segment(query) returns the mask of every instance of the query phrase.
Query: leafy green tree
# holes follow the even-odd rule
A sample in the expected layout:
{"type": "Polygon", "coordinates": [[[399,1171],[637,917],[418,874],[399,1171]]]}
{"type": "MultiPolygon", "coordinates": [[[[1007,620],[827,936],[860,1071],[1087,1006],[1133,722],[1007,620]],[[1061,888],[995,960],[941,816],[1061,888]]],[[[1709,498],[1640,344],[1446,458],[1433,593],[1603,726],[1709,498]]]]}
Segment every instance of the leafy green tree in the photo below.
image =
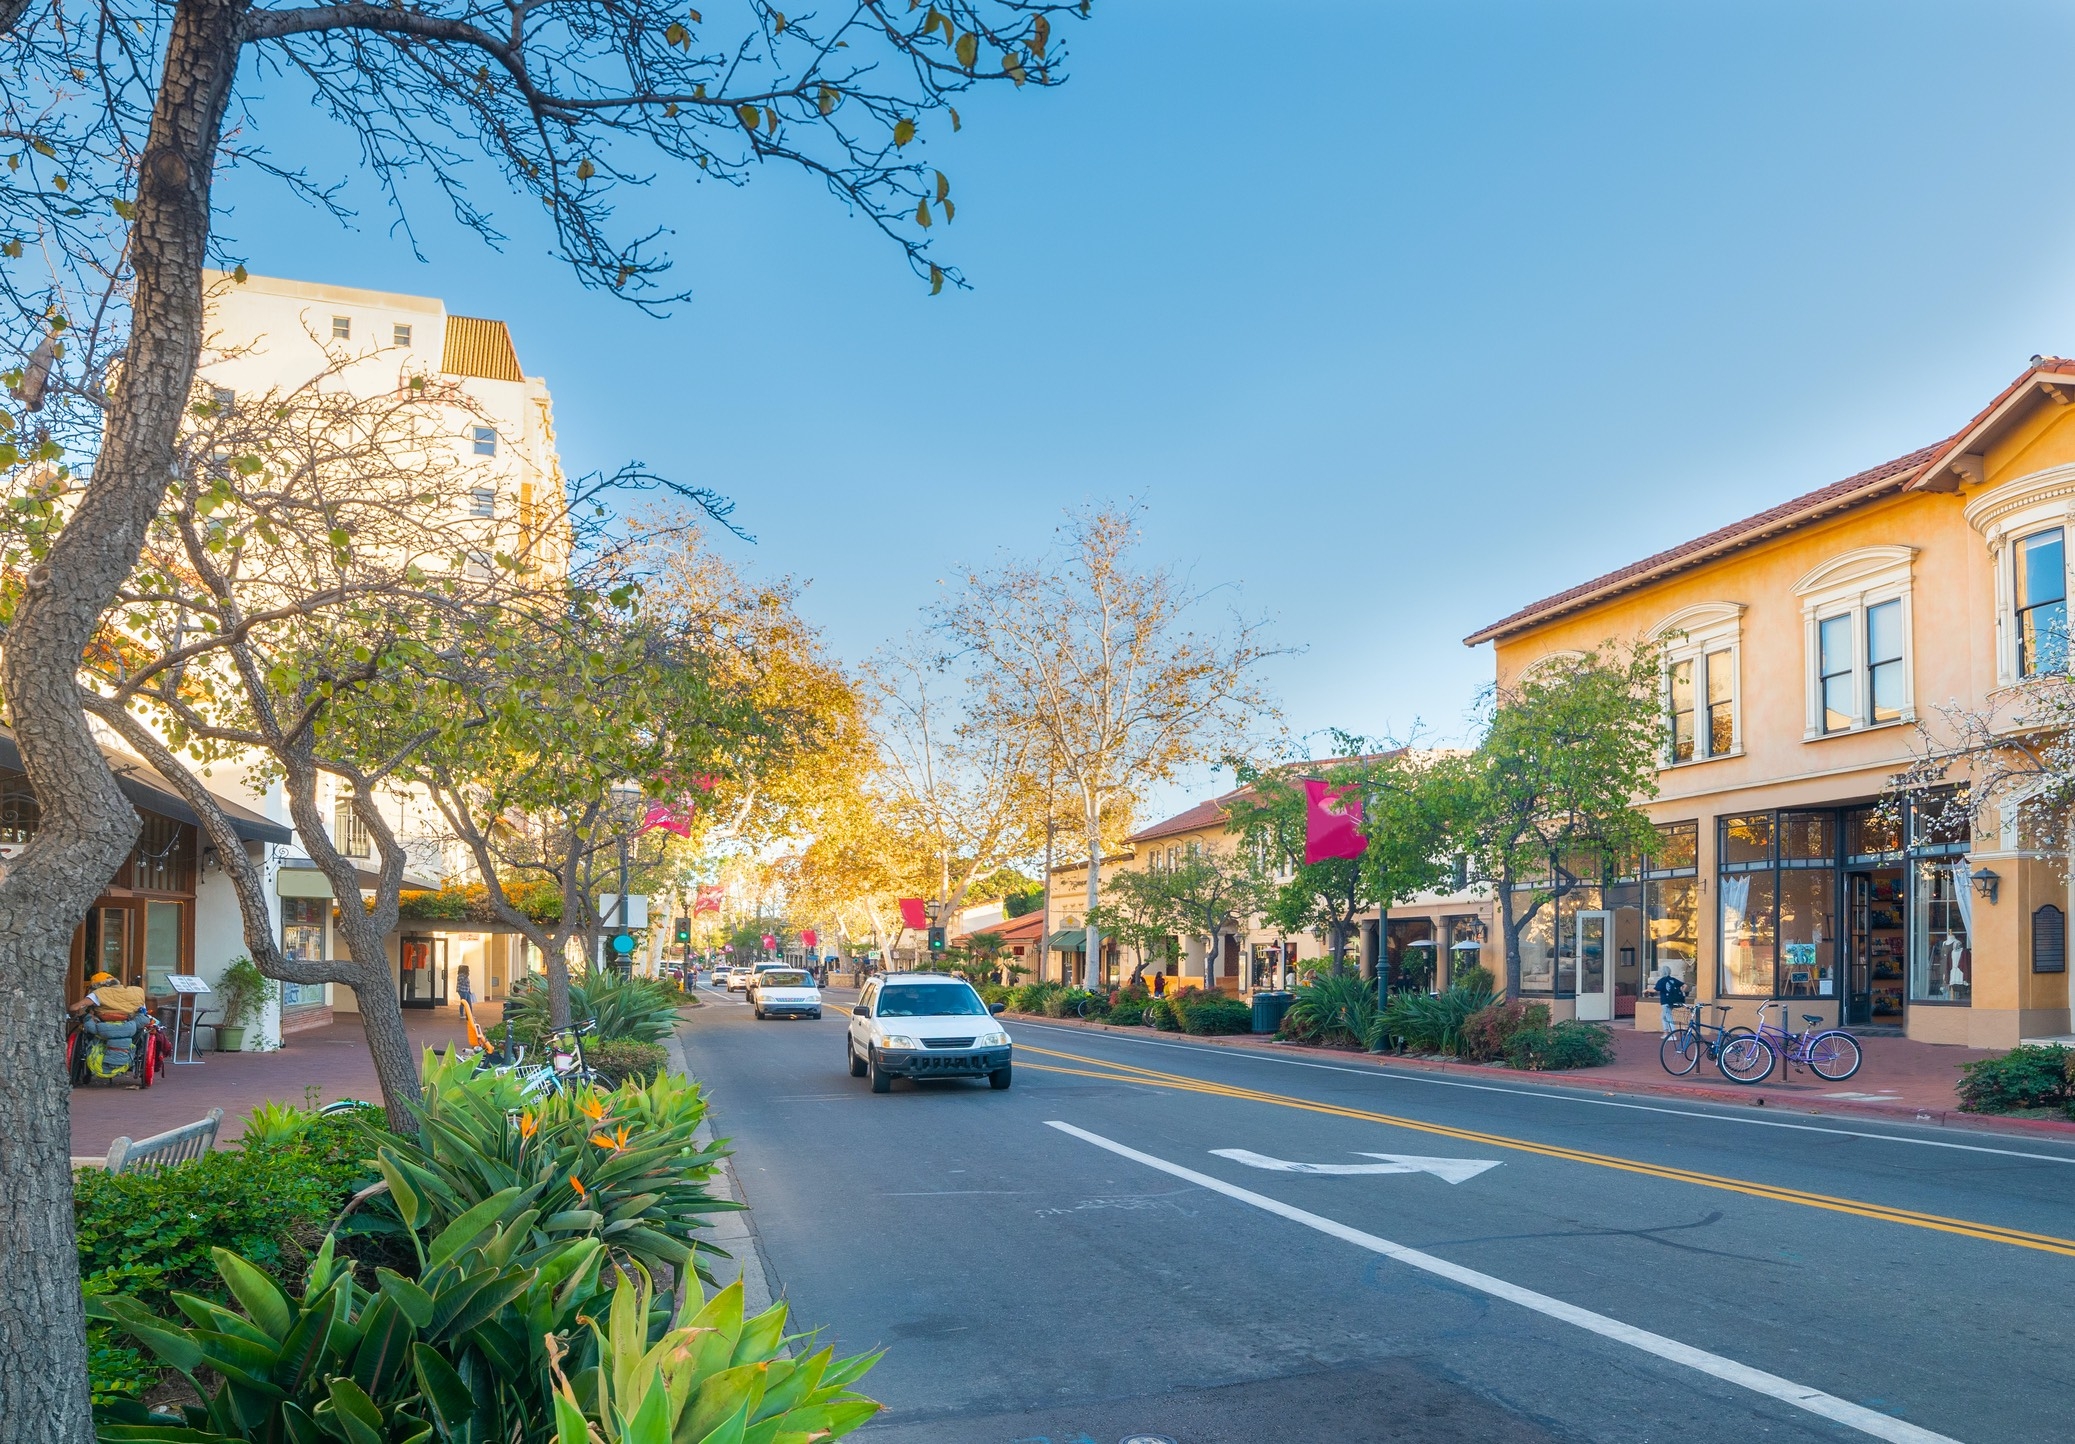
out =
{"type": "Polygon", "coordinates": [[[1266,868],[1274,873],[1262,911],[1263,919],[1287,933],[1311,933],[1327,940],[1334,974],[1344,973],[1346,946],[1359,914],[1374,906],[1384,908],[1436,886],[1447,873],[1446,853],[1460,792],[1436,755],[1400,746],[1378,746],[1356,734],[1333,732],[1339,756],[1321,763],[1235,769],[1245,790],[1232,806],[1233,822],[1266,868]],[[1307,773],[1351,789],[1362,805],[1365,850],[1358,857],[1305,864],[1306,799],[1300,783],[1307,773]]]}
{"type": "Polygon", "coordinates": [[[1661,699],[1661,650],[1652,642],[1608,643],[1585,653],[1552,657],[1491,692],[1483,736],[1473,753],[1445,766],[1445,783],[1461,801],[1454,833],[1457,849],[1470,857],[1480,875],[1497,888],[1504,944],[1507,993],[1517,997],[1521,984],[1520,939],[1525,929],[1554,896],[1546,887],[1524,888],[1522,881],[1547,878],[1560,856],[1586,855],[1606,863],[1649,851],[1655,829],[1636,804],[1654,797],[1665,751],[1666,721],[1661,699]]]}
{"type": "Polygon", "coordinates": [[[1173,936],[1181,927],[1175,893],[1167,873],[1154,868],[1113,872],[1105,884],[1102,900],[1089,915],[1100,934],[1132,950],[1136,963],[1127,984],[1137,984],[1150,963],[1164,957],[1172,946],[1173,936]]]}

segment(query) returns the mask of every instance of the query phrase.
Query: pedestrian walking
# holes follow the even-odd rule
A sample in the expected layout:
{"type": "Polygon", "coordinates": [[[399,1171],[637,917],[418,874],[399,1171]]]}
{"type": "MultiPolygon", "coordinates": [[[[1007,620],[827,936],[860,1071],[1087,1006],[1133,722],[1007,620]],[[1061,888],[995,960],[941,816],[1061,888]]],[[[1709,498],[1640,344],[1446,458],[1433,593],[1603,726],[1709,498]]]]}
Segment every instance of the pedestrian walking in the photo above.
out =
{"type": "Polygon", "coordinates": [[[470,966],[464,963],[459,966],[456,973],[455,988],[460,1000],[472,1006],[475,1000],[471,980],[470,966]]]}

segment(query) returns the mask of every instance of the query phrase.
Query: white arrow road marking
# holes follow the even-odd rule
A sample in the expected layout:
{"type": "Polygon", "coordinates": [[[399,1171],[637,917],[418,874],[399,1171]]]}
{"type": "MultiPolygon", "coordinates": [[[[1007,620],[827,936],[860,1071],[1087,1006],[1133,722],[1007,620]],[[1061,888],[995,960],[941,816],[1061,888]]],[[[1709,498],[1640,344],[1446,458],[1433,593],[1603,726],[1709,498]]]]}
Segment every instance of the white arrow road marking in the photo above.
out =
{"type": "Polygon", "coordinates": [[[1281,1160],[1242,1149],[1217,1149],[1212,1154],[1258,1169],[1299,1174],[1336,1176],[1429,1173],[1451,1184],[1458,1184],[1499,1165],[1499,1161],[1430,1157],[1381,1153],[1361,1153],[1357,1156],[1384,1161],[1364,1164],[1319,1164],[1281,1160]]]}
{"type": "Polygon", "coordinates": [[[1417,1269],[1806,1411],[1891,1444],[1959,1444],[1950,1437],[1720,1355],[1663,1336],[1318,1215],[1140,1151],[1062,1121],[1049,1121],[1047,1126],[1144,1165],[1417,1269]]]}

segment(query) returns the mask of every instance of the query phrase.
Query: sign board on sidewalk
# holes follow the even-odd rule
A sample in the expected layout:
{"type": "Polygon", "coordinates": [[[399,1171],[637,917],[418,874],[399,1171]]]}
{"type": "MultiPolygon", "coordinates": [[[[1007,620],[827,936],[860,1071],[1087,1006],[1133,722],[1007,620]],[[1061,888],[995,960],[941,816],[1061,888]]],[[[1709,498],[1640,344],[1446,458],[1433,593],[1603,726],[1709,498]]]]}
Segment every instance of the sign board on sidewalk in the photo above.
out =
{"type": "Polygon", "coordinates": [[[171,974],[164,979],[173,992],[185,994],[208,994],[213,991],[204,980],[197,976],[176,974],[171,974]]]}

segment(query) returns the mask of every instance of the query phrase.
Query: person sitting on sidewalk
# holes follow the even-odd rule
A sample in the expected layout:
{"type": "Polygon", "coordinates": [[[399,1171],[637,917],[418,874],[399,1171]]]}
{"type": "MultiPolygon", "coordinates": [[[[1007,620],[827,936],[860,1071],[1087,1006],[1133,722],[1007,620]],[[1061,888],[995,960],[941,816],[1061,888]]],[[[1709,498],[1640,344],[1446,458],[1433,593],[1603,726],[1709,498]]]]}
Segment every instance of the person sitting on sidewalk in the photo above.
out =
{"type": "Polygon", "coordinates": [[[145,1005],[147,1000],[144,988],[122,984],[114,975],[104,971],[95,973],[87,980],[89,990],[81,1000],[68,1008],[69,1012],[77,1014],[93,1007],[99,1020],[108,1023],[129,1022],[145,1005]]]}

